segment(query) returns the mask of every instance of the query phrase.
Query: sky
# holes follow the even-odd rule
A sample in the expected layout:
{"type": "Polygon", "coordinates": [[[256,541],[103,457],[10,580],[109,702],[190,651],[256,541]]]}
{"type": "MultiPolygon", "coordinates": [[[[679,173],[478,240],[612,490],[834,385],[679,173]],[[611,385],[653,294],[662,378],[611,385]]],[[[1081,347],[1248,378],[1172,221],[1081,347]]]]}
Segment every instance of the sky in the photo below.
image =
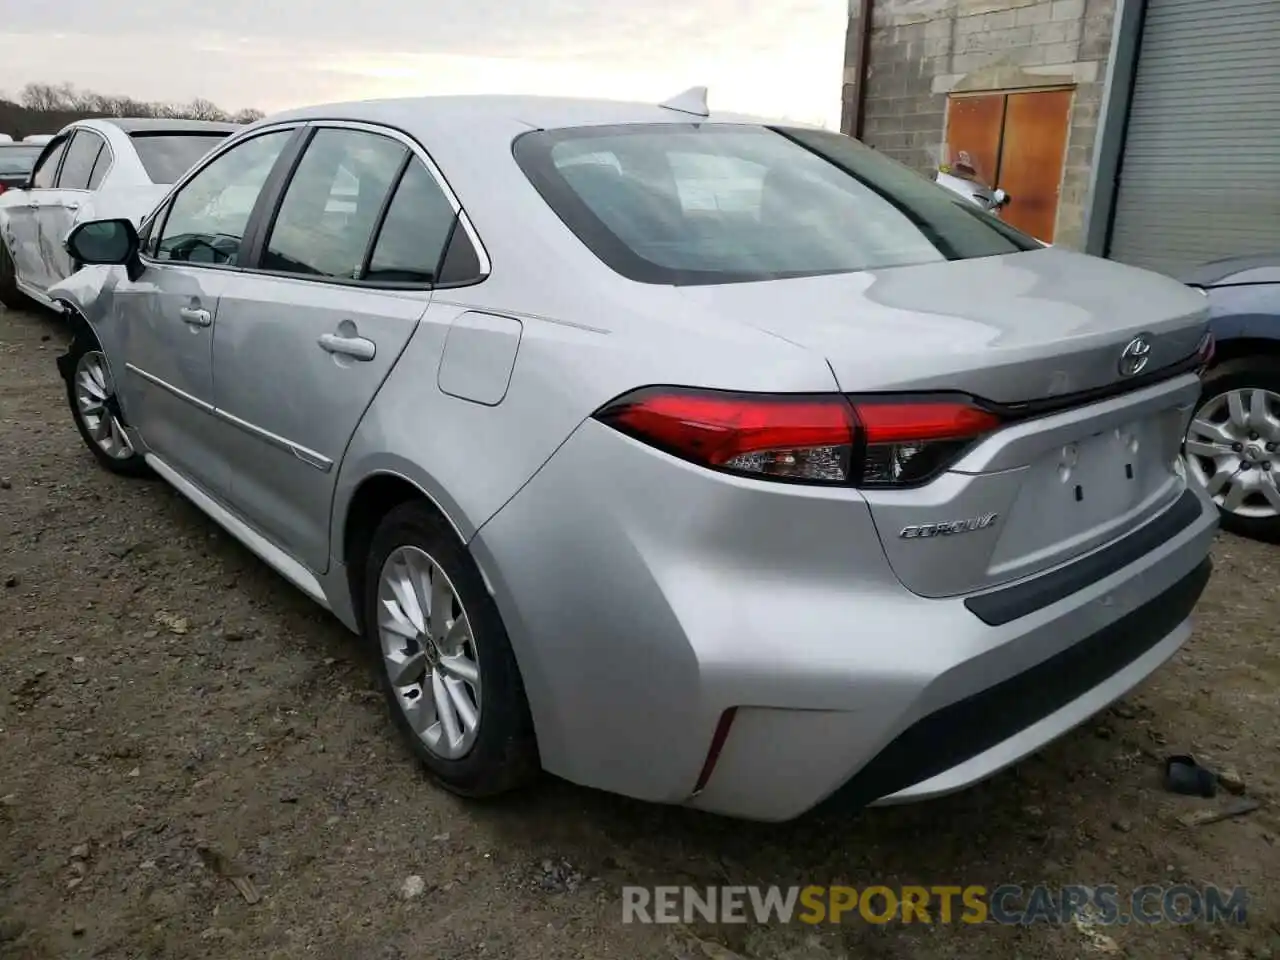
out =
{"type": "Polygon", "coordinates": [[[463,0],[131,0],[105,3],[100,0],[0,0],[0,93],[14,98],[27,82],[68,83],[100,93],[181,103],[201,96],[231,110],[253,107],[267,111],[338,100],[435,94],[516,92],[660,101],[694,85],[708,86],[710,106],[838,127],[847,0],[463,0]]]}

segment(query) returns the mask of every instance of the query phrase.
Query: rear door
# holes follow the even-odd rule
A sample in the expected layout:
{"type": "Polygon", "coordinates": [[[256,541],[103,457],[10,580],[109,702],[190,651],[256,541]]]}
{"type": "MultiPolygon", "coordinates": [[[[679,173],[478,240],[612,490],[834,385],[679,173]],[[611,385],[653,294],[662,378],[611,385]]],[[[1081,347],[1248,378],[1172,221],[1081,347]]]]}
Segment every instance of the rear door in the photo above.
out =
{"type": "Polygon", "coordinates": [[[224,292],[215,329],[213,369],[219,420],[219,443],[230,469],[233,507],[252,525],[312,571],[328,569],[330,508],[340,461],[361,417],[410,338],[430,301],[432,284],[455,217],[455,205],[411,144],[400,134],[359,125],[317,124],[259,244],[254,270],[237,275],[224,292]]]}
{"type": "Polygon", "coordinates": [[[45,259],[41,244],[38,210],[44,196],[55,191],[58,172],[70,137],[62,134],[47,145],[44,153],[33,169],[31,189],[22,192],[22,196],[15,201],[11,198],[5,209],[5,240],[15,264],[18,280],[42,290],[47,289],[45,259]]]}
{"type": "Polygon", "coordinates": [[[102,136],[91,129],[77,128],[69,144],[54,189],[46,192],[41,198],[37,211],[37,219],[43,257],[43,281],[40,285],[44,290],[70,275],[73,269],[72,261],[63,244],[81,205],[87,199],[96,168],[101,165],[103,169],[110,163],[110,150],[102,136]]]}

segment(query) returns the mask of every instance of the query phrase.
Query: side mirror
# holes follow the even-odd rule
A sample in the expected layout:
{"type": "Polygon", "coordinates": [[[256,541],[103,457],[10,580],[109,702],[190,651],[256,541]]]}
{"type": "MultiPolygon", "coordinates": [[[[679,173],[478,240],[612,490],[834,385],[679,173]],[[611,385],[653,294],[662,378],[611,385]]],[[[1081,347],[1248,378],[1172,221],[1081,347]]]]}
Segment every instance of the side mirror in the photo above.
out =
{"type": "Polygon", "coordinates": [[[106,219],[81,223],[72,229],[65,240],[65,249],[76,260],[87,265],[125,265],[136,259],[139,247],[139,238],[133,223],[127,219],[106,219]]]}

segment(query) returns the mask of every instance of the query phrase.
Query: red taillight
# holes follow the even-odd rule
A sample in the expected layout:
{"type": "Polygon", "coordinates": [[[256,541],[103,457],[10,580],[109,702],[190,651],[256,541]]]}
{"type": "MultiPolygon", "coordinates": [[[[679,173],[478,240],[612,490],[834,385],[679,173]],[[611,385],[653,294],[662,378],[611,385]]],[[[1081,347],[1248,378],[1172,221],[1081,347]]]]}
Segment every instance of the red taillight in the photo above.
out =
{"type": "Polygon", "coordinates": [[[978,437],[997,429],[1001,423],[1000,418],[965,401],[926,399],[871,398],[855,401],[855,408],[865,436],[865,447],[862,459],[861,486],[903,486],[924,482],[945,468],[978,437]]]}
{"type": "Polygon", "coordinates": [[[7,187],[3,182],[0,182],[0,196],[6,191],[7,187]]]}
{"type": "Polygon", "coordinates": [[[842,395],[775,395],[739,394],[683,388],[647,388],[623,396],[598,412],[595,418],[628,435],[674,455],[710,468],[770,479],[865,486],[901,486],[921,483],[946,467],[965,446],[1001,424],[997,417],[966,402],[936,399],[848,398],[842,395]]]}

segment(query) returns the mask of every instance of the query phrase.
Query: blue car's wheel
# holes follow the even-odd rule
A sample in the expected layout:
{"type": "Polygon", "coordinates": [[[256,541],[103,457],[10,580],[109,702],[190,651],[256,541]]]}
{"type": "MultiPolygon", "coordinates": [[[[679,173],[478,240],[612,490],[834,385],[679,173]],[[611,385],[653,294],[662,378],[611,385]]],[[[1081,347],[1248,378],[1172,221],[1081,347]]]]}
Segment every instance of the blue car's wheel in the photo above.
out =
{"type": "Polygon", "coordinates": [[[1205,379],[1199,404],[1188,429],[1184,447],[1191,476],[1205,487],[1219,506],[1223,529],[1251,538],[1280,543],[1280,358],[1252,358],[1225,362],[1212,370],[1205,379]]]}

